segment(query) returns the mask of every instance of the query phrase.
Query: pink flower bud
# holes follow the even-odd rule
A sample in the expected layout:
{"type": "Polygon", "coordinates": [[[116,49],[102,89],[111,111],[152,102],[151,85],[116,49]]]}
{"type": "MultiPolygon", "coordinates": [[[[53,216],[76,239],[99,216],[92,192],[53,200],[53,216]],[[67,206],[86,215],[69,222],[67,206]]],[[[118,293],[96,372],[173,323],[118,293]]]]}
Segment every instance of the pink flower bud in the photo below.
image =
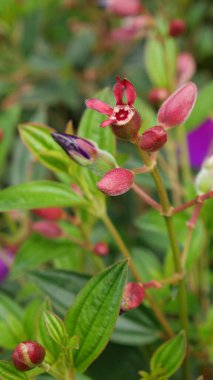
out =
{"type": "Polygon", "coordinates": [[[12,354],[12,360],[14,364],[15,367],[20,371],[27,371],[32,369],[41,364],[44,359],[46,353],[44,347],[36,342],[32,341],[25,341],[18,344],[12,354]]]}
{"type": "Polygon", "coordinates": [[[149,98],[150,103],[155,104],[159,104],[166,100],[166,99],[169,95],[169,91],[165,88],[153,88],[153,89],[149,91],[148,96],[148,100],[149,98]]]}
{"type": "Polygon", "coordinates": [[[189,81],[193,76],[196,70],[196,63],[194,58],[191,53],[185,52],[181,52],[183,53],[180,53],[177,59],[177,81],[179,85],[181,85],[189,81]]]}
{"type": "Polygon", "coordinates": [[[0,143],[3,139],[3,131],[0,127],[0,143]]]}
{"type": "Polygon", "coordinates": [[[142,134],[141,139],[139,143],[140,148],[145,151],[152,152],[153,152],[157,151],[163,147],[167,140],[167,135],[163,127],[159,126],[155,126],[147,130],[142,134]]]}
{"type": "Polygon", "coordinates": [[[47,221],[39,221],[32,224],[32,230],[48,238],[56,238],[61,236],[62,235],[62,231],[61,229],[55,222],[45,220],[47,221]]]}
{"type": "Polygon", "coordinates": [[[169,35],[173,37],[177,37],[181,35],[185,32],[186,28],[186,26],[185,22],[181,19],[175,19],[171,21],[169,27],[169,35]]]}
{"type": "Polygon", "coordinates": [[[34,209],[33,212],[38,216],[48,220],[59,220],[63,218],[63,214],[64,214],[63,210],[59,208],[42,208],[40,209],[34,209]]]}
{"type": "Polygon", "coordinates": [[[110,196],[116,196],[121,195],[127,192],[131,187],[134,181],[134,174],[129,170],[122,168],[116,168],[106,173],[102,178],[97,184],[98,189],[104,193],[110,196]]]}
{"type": "Polygon", "coordinates": [[[141,9],[140,1],[138,0],[105,0],[105,6],[112,12],[120,16],[130,16],[135,15],[139,13],[141,9]]]}
{"type": "Polygon", "coordinates": [[[109,254],[109,248],[107,243],[103,242],[99,242],[97,243],[96,243],[93,249],[93,251],[96,255],[101,256],[105,256],[109,254]]]}
{"type": "Polygon", "coordinates": [[[129,282],[125,286],[121,302],[121,307],[120,305],[121,312],[125,312],[125,311],[133,309],[139,306],[142,302],[144,298],[145,294],[145,290],[143,284],[134,282],[129,282]]]}
{"type": "Polygon", "coordinates": [[[197,87],[193,82],[189,82],[176,90],[167,100],[163,103],[158,112],[158,123],[164,126],[164,127],[171,128],[184,123],[189,116],[194,106],[196,100],[197,92],[197,87]]]}

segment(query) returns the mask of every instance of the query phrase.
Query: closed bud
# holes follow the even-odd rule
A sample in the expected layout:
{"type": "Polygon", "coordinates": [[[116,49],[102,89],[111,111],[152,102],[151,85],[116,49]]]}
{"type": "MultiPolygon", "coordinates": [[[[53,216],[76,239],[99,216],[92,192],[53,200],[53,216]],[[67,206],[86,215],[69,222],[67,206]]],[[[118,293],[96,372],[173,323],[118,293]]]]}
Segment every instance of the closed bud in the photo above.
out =
{"type": "Polygon", "coordinates": [[[185,22],[181,19],[175,19],[171,21],[169,27],[169,35],[173,37],[177,37],[181,35],[185,32],[186,28],[186,26],[185,22]]]}
{"type": "Polygon", "coordinates": [[[159,126],[155,126],[147,130],[142,134],[139,144],[140,148],[145,151],[149,152],[153,152],[157,151],[162,148],[167,141],[167,135],[163,127],[159,126]]]}
{"type": "Polygon", "coordinates": [[[138,307],[142,302],[145,296],[146,289],[152,288],[156,288],[158,289],[162,287],[162,286],[158,281],[152,280],[148,282],[143,284],[142,283],[132,282],[127,283],[124,289],[120,307],[120,314],[127,311],[138,307]]]}
{"type": "Polygon", "coordinates": [[[41,221],[35,222],[32,224],[32,230],[48,238],[56,238],[61,236],[62,235],[62,231],[60,227],[53,221],[43,220],[45,221],[41,221]]]}
{"type": "Polygon", "coordinates": [[[165,88],[154,88],[150,90],[148,94],[148,100],[153,104],[157,104],[157,105],[162,103],[162,102],[166,100],[169,95],[169,91],[165,88]]]}
{"type": "Polygon", "coordinates": [[[197,92],[197,88],[195,84],[191,82],[189,82],[176,90],[172,95],[170,95],[168,99],[163,103],[158,112],[158,123],[163,126],[167,128],[172,128],[181,124],[184,123],[189,116],[194,106],[196,100],[197,92]]]}
{"type": "Polygon", "coordinates": [[[98,256],[105,256],[109,254],[109,247],[107,243],[103,242],[97,242],[94,246],[93,248],[93,252],[98,256]]]}
{"type": "Polygon", "coordinates": [[[82,138],[76,136],[63,133],[58,133],[54,132],[53,131],[52,136],[57,143],[62,147],[69,157],[82,166],[87,166],[92,164],[95,160],[98,154],[97,145],[91,141],[86,139],[82,138]]]}
{"type": "Polygon", "coordinates": [[[129,170],[122,168],[117,168],[112,170],[105,174],[102,178],[97,184],[98,189],[107,195],[112,196],[116,196],[121,195],[127,192],[131,187],[134,182],[134,174],[129,170]]]}
{"type": "Polygon", "coordinates": [[[117,163],[112,155],[106,151],[99,149],[96,143],[87,139],[82,138],[72,135],[61,133],[57,133],[53,132],[52,136],[57,143],[63,148],[70,158],[82,166],[87,167],[97,175],[102,175],[111,169],[117,167],[117,163]]]}
{"type": "Polygon", "coordinates": [[[40,217],[49,220],[59,220],[63,218],[64,213],[62,209],[58,208],[43,208],[39,209],[35,209],[33,210],[34,214],[35,214],[40,217]]]}
{"type": "Polygon", "coordinates": [[[191,53],[185,52],[183,52],[179,54],[177,58],[177,79],[178,85],[181,85],[189,81],[193,76],[196,70],[196,63],[194,58],[191,53]]]}
{"type": "Polygon", "coordinates": [[[135,308],[139,306],[142,302],[144,298],[145,294],[145,290],[143,284],[135,282],[129,282],[125,286],[121,302],[120,309],[121,313],[135,308]]]}
{"type": "Polygon", "coordinates": [[[12,360],[14,364],[15,367],[20,371],[27,371],[32,369],[41,364],[44,359],[45,355],[45,350],[43,346],[36,342],[32,341],[25,341],[18,344],[12,354],[12,360]]]}
{"type": "Polygon", "coordinates": [[[213,156],[212,156],[207,159],[204,162],[201,169],[197,175],[196,177],[195,184],[197,192],[200,195],[204,194],[209,191],[213,190],[213,156]]]}

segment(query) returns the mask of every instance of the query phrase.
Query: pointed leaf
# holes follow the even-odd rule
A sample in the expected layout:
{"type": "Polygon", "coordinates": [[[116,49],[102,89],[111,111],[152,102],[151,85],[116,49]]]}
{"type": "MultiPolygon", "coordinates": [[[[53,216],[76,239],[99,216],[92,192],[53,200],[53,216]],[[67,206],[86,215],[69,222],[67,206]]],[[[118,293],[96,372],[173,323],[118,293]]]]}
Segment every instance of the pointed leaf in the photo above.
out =
{"type": "Polygon", "coordinates": [[[48,168],[54,171],[59,171],[63,172],[68,173],[71,162],[68,157],[58,144],[54,140],[51,135],[54,130],[45,125],[36,124],[30,123],[32,124],[24,124],[20,125],[19,129],[20,135],[24,143],[30,152],[31,151],[35,158],[48,168]]]}
{"type": "Polygon", "coordinates": [[[11,187],[5,189],[0,192],[0,211],[8,211],[18,209],[29,209],[49,207],[67,207],[78,206],[84,204],[85,202],[82,197],[78,195],[67,186],[63,184],[57,182],[49,181],[36,181],[22,184],[11,187]]]}
{"type": "Polygon", "coordinates": [[[154,354],[151,359],[150,365],[153,372],[156,370],[161,369],[165,371],[163,376],[167,377],[171,376],[180,366],[184,359],[186,351],[186,343],[185,332],[181,331],[178,335],[160,346],[154,354]]]}
{"type": "Polygon", "coordinates": [[[91,279],[78,295],[72,307],[68,312],[65,322],[69,336],[76,335],[80,337],[80,346],[79,350],[73,353],[74,365],[79,372],[83,372],[96,358],[102,351],[106,345],[112,333],[119,312],[121,299],[126,279],[127,265],[127,261],[122,261],[112,266],[91,279]]]}
{"type": "Polygon", "coordinates": [[[65,327],[63,321],[55,314],[49,311],[45,311],[44,313],[44,317],[46,325],[48,332],[52,338],[59,346],[63,346],[66,342],[66,338],[67,336],[65,327]]]}
{"type": "Polygon", "coordinates": [[[6,361],[0,361],[0,376],[2,380],[26,380],[28,379],[27,375],[22,372],[18,371],[12,364],[6,361]]]}

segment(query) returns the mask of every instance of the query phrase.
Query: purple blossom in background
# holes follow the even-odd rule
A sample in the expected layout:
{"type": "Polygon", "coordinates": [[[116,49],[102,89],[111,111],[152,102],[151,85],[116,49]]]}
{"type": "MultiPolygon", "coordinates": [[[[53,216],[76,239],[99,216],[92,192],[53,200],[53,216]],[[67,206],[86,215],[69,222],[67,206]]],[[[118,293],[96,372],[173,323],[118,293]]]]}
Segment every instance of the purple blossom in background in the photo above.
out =
{"type": "Polygon", "coordinates": [[[6,249],[2,249],[1,251],[0,249],[0,284],[2,284],[6,278],[9,272],[9,270],[13,260],[13,255],[10,251],[6,249]]]}
{"type": "Polygon", "coordinates": [[[213,120],[211,119],[206,119],[202,124],[192,131],[188,133],[187,137],[187,141],[189,154],[190,163],[193,168],[198,169],[200,168],[205,158],[209,156],[209,155],[213,153],[213,120]]]}

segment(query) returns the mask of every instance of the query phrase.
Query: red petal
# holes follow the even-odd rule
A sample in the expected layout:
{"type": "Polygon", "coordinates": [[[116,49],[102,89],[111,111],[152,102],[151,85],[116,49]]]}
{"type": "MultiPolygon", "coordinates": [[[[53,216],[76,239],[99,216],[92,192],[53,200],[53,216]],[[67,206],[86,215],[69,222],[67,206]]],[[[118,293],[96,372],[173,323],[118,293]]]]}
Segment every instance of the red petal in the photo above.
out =
{"type": "Polygon", "coordinates": [[[113,91],[114,96],[116,100],[116,104],[119,105],[123,105],[123,98],[122,100],[123,96],[124,88],[121,78],[120,80],[120,77],[116,77],[117,82],[114,86],[113,91]]]}
{"type": "Polygon", "coordinates": [[[132,106],[136,98],[136,92],[134,88],[134,87],[131,82],[126,79],[124,79],[123,82],[123,84],[126,90],[126,97],[128,105],[132,106]]]}
{"type": "Polygon", "coordinates": [[[111,116],[113,112],[113,109],[109,105],[102,101],[98,99],[94,99],[94,98],[92,99],[88,99],[86,100],[86,104],[87,108],[89,108],[98,111],[100,113],[105,114],[109,116],[111,116]]]}
{"type": "Polygon", "coordinates": [[[100,124],[102,128],[106,128],[104,127],[111,125],[113,123],[111,119],[106,119],[108,120],[105,120],[100,124]]]}

